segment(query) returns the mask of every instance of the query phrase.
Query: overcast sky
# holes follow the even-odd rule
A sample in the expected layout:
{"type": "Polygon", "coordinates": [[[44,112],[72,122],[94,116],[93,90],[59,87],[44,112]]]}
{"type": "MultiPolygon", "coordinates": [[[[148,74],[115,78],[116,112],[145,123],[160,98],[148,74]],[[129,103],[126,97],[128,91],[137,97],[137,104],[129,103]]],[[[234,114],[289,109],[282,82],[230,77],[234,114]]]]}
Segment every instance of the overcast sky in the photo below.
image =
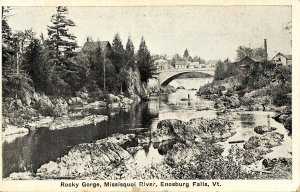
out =
{"type": "MultiPolygon", "coordinates": [[[[198,55],[207,60],[212,59],[224,59],[228,57],[233,61],[236,57],[236,48],[241,45],[256,47],[263,47],[263,38],[267,38],[269,58],[277,52],[291,54],[291,34],[287,31],[282,29],[291,21],[291,8],[288,6],[185,6],[151,7],[69,7],[69,18],[73,20],[77,26],[70,30],[77,36],[78,45],[81,46],[85,43],[87,37],[90,36],[95,40],[107,40],[111,42],[115,33],[119,33],[125,47],[128,35],[130,35],[137,51],[142,34],[144,37],[149,49],[152,54],[164,54],[173,55],[176,53],[183,54],[186,47],[192,56],[198,55]]],[[[47,35],[47,26],[50,21],[51,15],[55,13],[55,7],[12,7],[11,16],[8,21],[13,30],[22,30],[32,28],[35,32],[39,34],[43,31],[45,38],[47,35]]]]}

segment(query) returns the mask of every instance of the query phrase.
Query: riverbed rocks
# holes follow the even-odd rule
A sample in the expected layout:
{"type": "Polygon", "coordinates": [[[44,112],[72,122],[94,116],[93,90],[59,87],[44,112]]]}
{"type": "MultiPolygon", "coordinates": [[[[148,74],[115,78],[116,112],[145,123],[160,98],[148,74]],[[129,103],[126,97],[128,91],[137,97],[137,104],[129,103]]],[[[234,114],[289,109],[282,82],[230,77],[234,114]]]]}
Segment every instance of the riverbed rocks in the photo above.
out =
{"type": "Polygon", "coordinates": [[[159,122],[157,126],[157,130],[152,134],[152,142],[159,142],[174,139],[178,139],[182,141],[194,141],[201,142],[199,141],[212,142],[224,141],[236,133],[231,127],[231,123],[225,119],[221,119],[217,118],[211,119],[197,118],[199,119],[193,119],[188,122],[172,119],[163,120],[159,122]]]}
{"type": "Polygon", "coordinates": [[[105,138],[106,139],[97,140],[96,143],[113,143],[121,146],[122,145],[127,142],[131,141],[137,136],[134,134],[125,134],[127,135],[121,134],[114,134],[109,137],[105,138]]]}
{"type": "Polygon", "coordinates": [[[284,136],[285,135],[275,132],[268,132],[263,135],[259,137],[260,136],[254,136],[250,137],[248,141],[246,141],[244,145],[244,149],[253,149],[261,146],[267,148],[272,148],[276,146],[282,145],[283,140],[284,136]]]}
{"type": "Polygon", "coordinates": [[[29,123],[24,126],[30,130],[34,130],[41,127],[48,128],[51,130],[55,130],[62,129],[66,128],[79,127],[87,125],[94,124],[94,125],[103,121],[107,121],[108,117],[103,115],[90,115],[81,117],[75,116],[66,116],[55,118],[51,117],[41,118],[40,120],[29,123]]]}
{"type": "Polygon", "coordinates": [[[11,125],[7,125],[5,130],[6,131],[2,132],[2,136],[5,137],[12,135],[27,135],[29,133],[29,129],[21,127],[19,127],[11,125]]]}
{"type": "Polygon", "coordinates": [[[82,118],[77,119],[73,119],[69,117],[66,117],[56,118],[54,122],[49,125],[49,129],[51,130],[55,130],[67,128],[80,127],[86,125],[94,124],[95,125],[100,122],[105,121],[109,118],[108,117],[103,115],[89,115],[91,116],[86,116],[82,118]]]}
{"type": "Polygon", "coordinates": [[[104,167],[109,167],[118,165],[124,161],[130,159],[131,155],[121,147],[119,145],[112,143],[100,142],[102,143],[88,143],[80,144],[75,146],[69,151],[67,155],[57,160],[57,162],[50,162],[46,164],[41,166],[37,171],[37,176],[42,178],[46,178],[59,179],[65,177],[71,177],[75,178],[80,179],[88,178],[93,175],[100,174],[104,171],[104,167]]]}
{"type": "Polygon", "coordinates": [[[83,104],[83,100],[79,97],[72,97],[68,100],[68,104],[71,105],[82,105],[83,104]]]}
{"type": "Polygon", "coordinates": [[[282,123],[287,130],[288,130],[291,135],[292,133],[292,112],[290,107],[287,107],[281,110],[282,111],[277,112],[275,116],[273,117],[272,118],[278,122],[282,123]]]}
{"type": "Polygon", "coordinates": [[[265,126],[258,126],[254,128],[254,130],[256,133],[261,135],[267,133],[267,132],[271,132],[277,129],[274,127],[272,127],[264,125],[265,126]]]}

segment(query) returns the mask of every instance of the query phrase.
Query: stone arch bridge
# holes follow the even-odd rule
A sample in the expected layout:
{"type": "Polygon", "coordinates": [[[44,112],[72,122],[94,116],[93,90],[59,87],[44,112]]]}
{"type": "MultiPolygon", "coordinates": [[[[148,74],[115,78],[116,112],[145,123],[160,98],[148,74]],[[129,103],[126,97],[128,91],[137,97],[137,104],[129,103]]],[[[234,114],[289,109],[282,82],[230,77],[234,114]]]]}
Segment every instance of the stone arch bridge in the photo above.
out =
{"type": "Polygon", "coordinates": [[[185,68],[183,69],[173,69],[161,70],[157,72],[156,78],[158,79],[160,86],[164,87],[164,86],[168,85],[171,81],[179,77],[180,75],[193,72],[208,74],[212,76],[214,76],[215,70],[215,68],[185,68]]]}

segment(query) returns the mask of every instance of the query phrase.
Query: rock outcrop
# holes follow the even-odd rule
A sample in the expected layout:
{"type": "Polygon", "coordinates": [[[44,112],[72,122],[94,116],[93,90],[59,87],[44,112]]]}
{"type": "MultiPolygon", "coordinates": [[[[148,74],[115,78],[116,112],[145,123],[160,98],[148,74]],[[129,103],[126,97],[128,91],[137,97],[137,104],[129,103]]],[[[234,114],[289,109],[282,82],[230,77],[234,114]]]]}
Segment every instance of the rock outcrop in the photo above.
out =
{"type": "Polygon", "coordinates": [[[199,118],[197,119],[193,119],[188,122],[172,119],[163,120],[159,122],[157,126],[157,130],[153,133],[151,141],[155,142],[159,142],[174,139],[185,141],[197,141],[197,142],[201,141],[208,142],[206,141],[213,142],[224,141],[231,137],[235,132],[232,128],[230,122],[224,119],[214,118],[216,119],[207,119],[199,118]]]}
{"type": "Polygon", "coordinates": [[[271,132],[277,129],[275,127],[265,126],[258,126],[254,128],[254,130],[256,133],[261,135],[267,133],[267,132],[271,132]]]}
{"type": "Polygon", "coordinates": [[[125,160],[127,160],[131,158],[130,154],[118,145],[113,143],[107,142],[101,142],[99,143],[88,143],[80,144],[75,146],[69,151],[67,155],[57,160],[57,162],[50,162],[46,164],[41,166],[37,171],[37,176],[43,178],[47,178],[58,179],[68,177],[72,178],[81,179],[89,178],[94,175],[100,174],[104,171],[104,167],[111,166],[117,166],[125,160]]]}

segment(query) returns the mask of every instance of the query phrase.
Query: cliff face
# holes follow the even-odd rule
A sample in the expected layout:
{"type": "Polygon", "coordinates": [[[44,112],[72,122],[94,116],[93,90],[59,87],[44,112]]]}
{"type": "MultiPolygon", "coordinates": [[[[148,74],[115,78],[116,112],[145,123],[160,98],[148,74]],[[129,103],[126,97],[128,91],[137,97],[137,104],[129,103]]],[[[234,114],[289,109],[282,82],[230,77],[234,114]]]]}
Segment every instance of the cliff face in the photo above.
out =
{"type": "Polygon", "coordinates": [[[126,70],[126,77],[127,75],[126,82],[127,90],[129,94],[130,98],[134,99],[135,100],[140,100],[141,98],[145,98],[148,96],[148,92],[146,83],[142,83],[141,80],[140,74],[138,70],[134,70],[131,68],[130,68],[126,70]]]}

